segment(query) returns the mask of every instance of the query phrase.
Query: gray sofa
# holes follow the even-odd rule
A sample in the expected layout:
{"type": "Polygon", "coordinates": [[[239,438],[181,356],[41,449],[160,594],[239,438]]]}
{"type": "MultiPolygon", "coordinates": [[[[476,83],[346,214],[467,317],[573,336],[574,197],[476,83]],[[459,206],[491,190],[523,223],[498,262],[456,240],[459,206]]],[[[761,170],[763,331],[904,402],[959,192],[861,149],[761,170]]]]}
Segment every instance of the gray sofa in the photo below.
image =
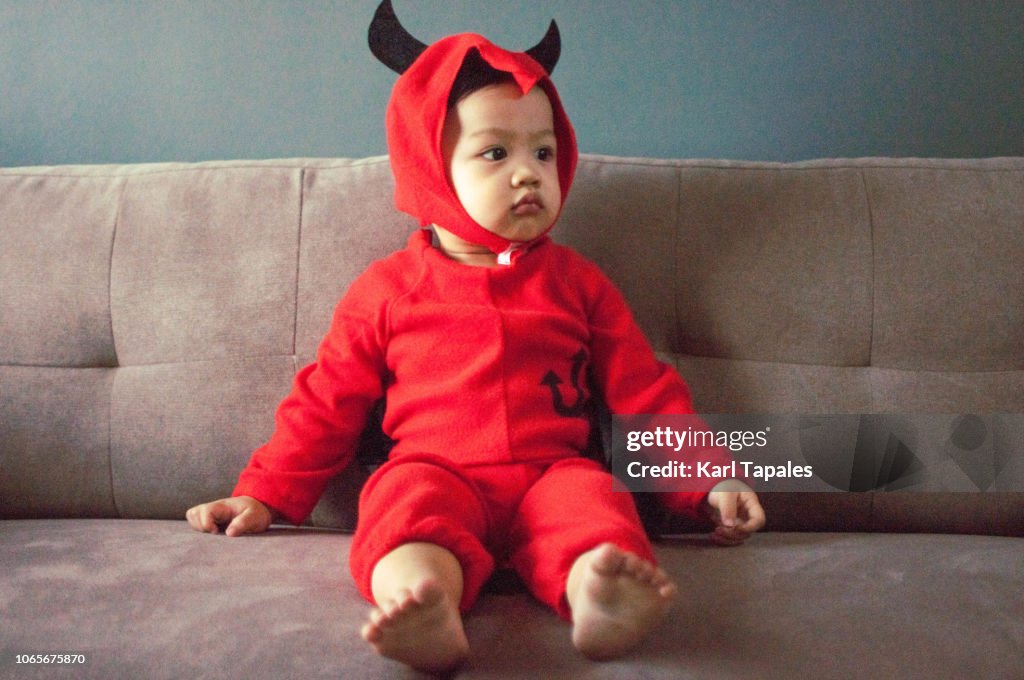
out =
{"type": "MultiPolygon", "coordinates": [[[[664,567],[680,582],[681,596],[668,622],[640,650],[622,660],[597,665],[573,653],[567,627],[501,573],[466,623],[474,654],[457,678],[1022,678],[1024,673],[1024,488],[1001,474],[1021,469],[1024,402],[1024,159],[949,160],[859,159],[784,164],[585,157],[556,237],[599,262],[623,290],[654,347],[687,378],[701,412],[797,414],[960,414],[1007,414],[996,474],[963,492],[954,475],[930,491],[765,492],[768,528],[741,548],[714,548],[696,524],[650,515],[664,567]]],[[[193,532],[182,518],[189,505],[227,495],[251,451],[271,433],[274,410],[297,368],[311,360],[338,297],[367,263],[403,245],[414,223],[391,208],[391,180],[386,158],[2,169],[0,177],[0,676],[16,678],[401,678],[417,674],[375,655],[357,638],[367,607],[351,585],[346,559],[356,494],[378,446],[369,435],[360,462],[336,479],[305,527],[277,527],[263,536],[232,539],[193,532]],[[57,666],[29,654],[74,654],[73,663],[57,666]]]]}

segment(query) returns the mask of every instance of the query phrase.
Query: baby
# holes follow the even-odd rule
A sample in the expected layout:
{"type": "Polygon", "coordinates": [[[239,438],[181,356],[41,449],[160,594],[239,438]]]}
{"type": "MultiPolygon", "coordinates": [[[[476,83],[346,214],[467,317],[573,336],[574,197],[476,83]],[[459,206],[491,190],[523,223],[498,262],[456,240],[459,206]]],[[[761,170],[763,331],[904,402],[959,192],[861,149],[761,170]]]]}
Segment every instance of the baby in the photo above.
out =
{"type": "MultiPolygon", "coordinates": [[[[526,53],[509,52],[474,34],[460,34],[425,47],[404,31],[385,0],[370,27],[371,49],[400,74],[388,107],[387,128],[398,206],[431,228],[414,232],[406,248],[372,265],[344,294],[314,363],[298,372],[292,392],[280,405],[272,440],[255,452],[230,498],[195,506],[186,515],[194,529],[233,536],[264,531],[277,517],[299,523],[309,514],[331,476],[348,466],[374,403],[386,397],[383,429],[395,443],[387,462],[370,477],[360,496],[359,521],[350,552],[351,569],[362,594],[375,604],[361,634],[377,652],[427,672],[454,669],[470,655],[462,619],[497,566],[513,567],[536,597],[572,624],[572,644],[593,660],[619,657],[635,647],[664,618],[677,588],[657,563],[630,494],[615,490],[606,467],[586,456],[596,394],[616,413],[692,413],[689,391],[674,370],[658,362],[617,290],[594,265],[546,236],[558,217],[574,176],[577,154],[574,133],[549,76],[560,51],[554,24],[543,42],[526,53]]],[[[717,543],[737,545],[765,524],[757,496],[740,480],[728,480],[704,491],[660,493],[668,509],[713,518],[717,543]]]]}

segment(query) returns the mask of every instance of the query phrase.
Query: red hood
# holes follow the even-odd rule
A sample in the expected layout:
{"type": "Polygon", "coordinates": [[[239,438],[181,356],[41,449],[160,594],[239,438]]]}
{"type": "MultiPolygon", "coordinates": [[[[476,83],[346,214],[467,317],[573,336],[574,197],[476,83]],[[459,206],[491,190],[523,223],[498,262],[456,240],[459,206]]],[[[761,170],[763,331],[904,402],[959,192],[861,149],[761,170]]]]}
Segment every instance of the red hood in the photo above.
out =
{"type": "Polygon", "coordinates": [[[422,226],[436,224],[447,229],[466,241],[485,246],[497,254],[508,250],[513,242],[484,229],[467,214],[449,183],[442,155],[442,134],[450,91],[467,54],[475,48],[486,63],[496,69],[511,73],[524,95],[538,84],[547,94],[553,110],[557,145],[557,165],[563,206],[573,179],[578,155],[574,132],[553,84],[544,68],[526,53],[508,51],[475,34],[459,34],[442,39],[428,47],[396,81],[387,110],[386,127],[391,164],[395,180],[395,203],[399,209],[417,218],[422,226]]]}

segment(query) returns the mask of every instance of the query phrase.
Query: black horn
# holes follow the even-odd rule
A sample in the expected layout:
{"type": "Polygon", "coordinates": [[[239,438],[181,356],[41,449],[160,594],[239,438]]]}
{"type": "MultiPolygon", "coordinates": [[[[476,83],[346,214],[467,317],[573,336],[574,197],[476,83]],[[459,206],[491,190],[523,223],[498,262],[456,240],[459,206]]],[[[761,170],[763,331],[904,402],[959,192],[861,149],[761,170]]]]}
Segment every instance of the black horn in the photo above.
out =
{"type": "Polygon", "coordinates": [[[560,33],[556,23],[553,19],[545,35],[537,45],[525,52],[539,63],[547,72],[550,75],[553,71],[559,59],[561,50],[560,39],[560,33]]]}
{"type": "Polygon", "coordinates": [[[404,73],[427,47],[408,32],[400,23],[389,0],[383,0],[377,9],[369,28],[368,39],[371,52],[385,65],[400,74],[404,73]]]}
{"type": "MultiPolygon", "coordinates": [[[[394,11],[390,0],[383,0],[377,9],[369,28],[368,39],[371,52],[385,65],[400,74],[404,73],[427,47],[427,46],[409,33],[401,24],[394,11]]],[[[553,19],[546,33],[538,44],[525,52],[537,62],[550,74],[554,69],[560,56],[560,33],[556,23],[553,19]]]]}

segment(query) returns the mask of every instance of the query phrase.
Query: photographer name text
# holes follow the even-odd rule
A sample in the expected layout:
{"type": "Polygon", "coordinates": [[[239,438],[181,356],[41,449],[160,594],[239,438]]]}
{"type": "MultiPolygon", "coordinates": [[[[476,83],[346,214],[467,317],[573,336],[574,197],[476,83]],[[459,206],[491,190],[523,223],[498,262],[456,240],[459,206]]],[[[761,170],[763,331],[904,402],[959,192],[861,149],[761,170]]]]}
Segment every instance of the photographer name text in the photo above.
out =
{"type": "Polygon", "coordinates": [[[649,465],[636,460],[626,465],[626,474],[633,479],[654,478],[703,479],[723,480],[743,477],[763,480],[776,479],[809,478],[813,476],[813,468],[809,465],[795,465],[791,462],[781,465],[763,465],[748,461],[734,461],[729,464],[718,465],[707,462],[684,463],[679,461],[671,461],[658,465],[649,465]]]}

